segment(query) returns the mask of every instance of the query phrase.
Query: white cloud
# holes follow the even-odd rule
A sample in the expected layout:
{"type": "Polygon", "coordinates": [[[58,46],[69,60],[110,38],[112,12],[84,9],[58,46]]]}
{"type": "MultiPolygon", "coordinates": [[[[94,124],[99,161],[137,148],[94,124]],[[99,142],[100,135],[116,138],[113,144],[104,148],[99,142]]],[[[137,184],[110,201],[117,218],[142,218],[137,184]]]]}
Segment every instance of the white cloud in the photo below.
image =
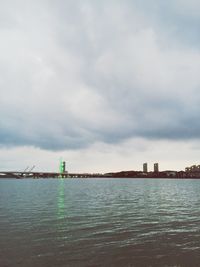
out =
{"type": "Polygon", "coordinates": [[[0,152],[0,169],[4,170],[23,171],[28,165],[30,168],[35,165],[35,171],[51,171],[55,172],[59,170],[59,159],[62,157],[66,162],[67,170],[72,173],[77,172],[81,173],[88,172],[98,172],[103,173],[112,171],[131,170],[142,170],[142,166],[143,162],[148,162],[148,169],[153,171],[153,163],[158,162],[161,170],[184,170],[185,167],[195,164],[199,164],[199,149],[200,145],[199,141],[182,142],[162,140],[158,141],[150,141],[140,138],[126,140],[125,142],[115,144],[95,143],[91,146],[80,150],[67,150],[60,152],[47,151],[32,147],[22,147],[6,149],[1,147],[0,152]]]}

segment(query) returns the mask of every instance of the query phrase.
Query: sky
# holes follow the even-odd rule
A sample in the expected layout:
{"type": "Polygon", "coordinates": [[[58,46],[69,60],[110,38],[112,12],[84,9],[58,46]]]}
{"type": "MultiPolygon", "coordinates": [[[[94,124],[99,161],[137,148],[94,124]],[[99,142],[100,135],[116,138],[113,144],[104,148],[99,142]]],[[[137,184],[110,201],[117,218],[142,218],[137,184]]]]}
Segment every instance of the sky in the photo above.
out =
{"type": "Polygon", "coordinates": [[[143,162],[148,162],[149,170],[153,170],[153,163],[158,162],[161,170],[184,170],[187,165],[200,164],[200,39],[199,31],[200,25],[200,2],[196,0],[83,0],[12,0],[4,1],[0,0],[0,170],[14,170],[21,171],[34,165],[37,171],[57,171],[60,157],[66,161],[67,171],[72,172],[103,172],[127,170],[141,170],[143,162]]]}

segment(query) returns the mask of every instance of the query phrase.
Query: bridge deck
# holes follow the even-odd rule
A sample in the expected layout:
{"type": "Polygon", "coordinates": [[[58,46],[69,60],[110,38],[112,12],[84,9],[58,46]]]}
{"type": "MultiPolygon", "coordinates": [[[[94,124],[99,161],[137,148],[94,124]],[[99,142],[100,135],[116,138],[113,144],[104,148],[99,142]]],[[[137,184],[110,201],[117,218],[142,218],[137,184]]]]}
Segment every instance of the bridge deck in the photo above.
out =
{"type": "Polygon", "coordinates": [[[4,172],[0,172],[0,178],[16,178],[20,179],[25,178],[77,178],[96,177],[102,177],[105,175],[101,174],[97,174],[81,173],[62,173],[62,174],[55,172],[26,172],[10,171],[6,171],[4,172]]]}

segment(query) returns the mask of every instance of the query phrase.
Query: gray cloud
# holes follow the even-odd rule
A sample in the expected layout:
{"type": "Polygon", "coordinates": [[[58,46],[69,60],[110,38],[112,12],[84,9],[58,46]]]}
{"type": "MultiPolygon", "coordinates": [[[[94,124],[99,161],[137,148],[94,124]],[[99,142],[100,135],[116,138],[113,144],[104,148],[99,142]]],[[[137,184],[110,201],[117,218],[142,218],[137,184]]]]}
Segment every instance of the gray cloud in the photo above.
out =
{"type": "Polygon", "coordinates": [[[144,1],[142,5],[140,1],[55,1],[24,1],[20,0],[16,5],[14,1],[0,4],[1,15],[0,30],[1,37],[0,55],[0,144],[7,146],[17,146],[28,145],[50,150],[75,149],[86,147],[96,142],[115,143],[134,137],[144,137],[148,139],[184,139],[199,138],[198,115],[200,111],[199,105],[200,95],[200,79],[199,75],[200,63],[200,50],[195,35],[199,22],[193,18],[195,7],[199,9],[199,4],[194,1],[190,4],[185,0],[185,6],[190,6],[189,12],[181,6],[179,1],[169,2],[163,10],[163,1],[144,1]],[[188,43],[189,24],[193,30],[193,35],[188,43]],[[186,30],[177,35],[181,28],[186,30]]]}

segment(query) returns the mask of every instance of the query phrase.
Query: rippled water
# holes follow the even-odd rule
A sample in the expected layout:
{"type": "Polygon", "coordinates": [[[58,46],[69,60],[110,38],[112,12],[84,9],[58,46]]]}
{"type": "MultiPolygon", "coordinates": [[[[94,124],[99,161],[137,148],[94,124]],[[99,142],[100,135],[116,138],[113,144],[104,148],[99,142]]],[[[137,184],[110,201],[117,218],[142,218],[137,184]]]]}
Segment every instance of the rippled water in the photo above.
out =
{"type": "Polygon", "coordinates": [[[200,180],[135,179],[49,179],[29,180],[0,179],[0,267],[33,267],[89,266],[93,267],[98,266],[140,266],[181,266],[196,267],[200,266],[200,180]]]}

